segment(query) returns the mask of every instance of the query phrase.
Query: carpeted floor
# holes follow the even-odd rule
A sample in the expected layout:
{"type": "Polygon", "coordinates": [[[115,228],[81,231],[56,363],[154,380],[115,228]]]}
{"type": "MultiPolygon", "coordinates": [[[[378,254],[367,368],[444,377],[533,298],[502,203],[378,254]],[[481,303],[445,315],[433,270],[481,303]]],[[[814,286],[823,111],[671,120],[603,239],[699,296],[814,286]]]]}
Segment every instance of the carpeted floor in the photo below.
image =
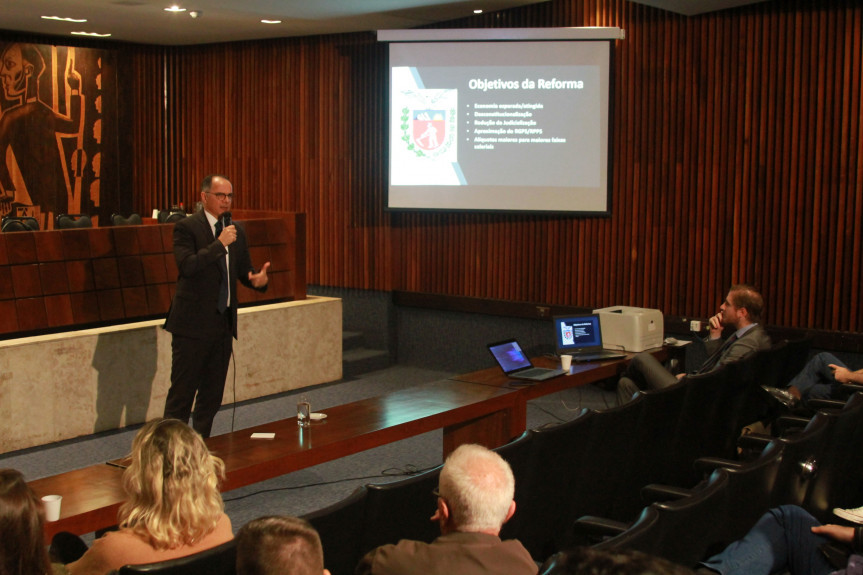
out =
{"type": "MultiPolygon", "coordinates": [[[[442,461],[442,432],[438,430],[225,493],[226,508],[235,530],[251,519],[268,514],[301,515],[333,503],[347,496],[359,485],[397,480],[405,475],[439,465],[442,461]]],[[[296,415],[297,396],[308,396],[313,411],[325,412],[328,407],[347,403],[415,385],[448,378],[455,374],[404,365],[395,366],[346,380],[239,404],[234,408],[224,406],[217,416],[213,430],[214,435],[296,415]]],[[[124,456],[128,453],[136,427],[0,455],[0,468],[17,468],[30,480],[124,456]]],[[[529,429],[570,420],[584,407],[600,409],[615,405],[614,393],[593,386],[585,386],[532,400],[528,405],[527,421],[529,429]]]]}

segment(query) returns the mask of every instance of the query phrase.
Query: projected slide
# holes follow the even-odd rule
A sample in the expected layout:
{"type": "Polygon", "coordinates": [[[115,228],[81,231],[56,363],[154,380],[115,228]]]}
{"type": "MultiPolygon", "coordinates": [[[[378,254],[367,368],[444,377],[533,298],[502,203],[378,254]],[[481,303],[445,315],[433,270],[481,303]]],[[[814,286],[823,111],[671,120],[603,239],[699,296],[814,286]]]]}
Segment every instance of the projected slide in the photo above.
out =
{"type": "Polygon", "coordinates": [[[569,211],[600,212],[607,210],[607,156],[608,42],[467,42],[463,43],[419,43],[391,45],[390,92],[390,173],[389,208],[569,211]]]}

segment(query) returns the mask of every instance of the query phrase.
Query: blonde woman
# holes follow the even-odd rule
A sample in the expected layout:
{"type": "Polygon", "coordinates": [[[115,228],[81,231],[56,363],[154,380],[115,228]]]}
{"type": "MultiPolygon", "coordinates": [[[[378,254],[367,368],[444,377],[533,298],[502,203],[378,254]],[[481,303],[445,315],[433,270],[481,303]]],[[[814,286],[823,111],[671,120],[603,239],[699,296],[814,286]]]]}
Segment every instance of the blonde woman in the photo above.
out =
{"type": "Polygon", "coordinates": [[[171,419],[159,419],[146,424],[137,434],[132,444],[131,463],[124,473],[123,484],[127,497],[118,514],[119,531],[110,532],[100,538],[77,560],[66,565],[70,575],[102,575],[123,565],[156,562],[190,555],[216,546],[233,539],[230,520],[225,512],[218,486],[224,475],[224,462],[210,454],[200,435],[184,423],[171,419]]]}

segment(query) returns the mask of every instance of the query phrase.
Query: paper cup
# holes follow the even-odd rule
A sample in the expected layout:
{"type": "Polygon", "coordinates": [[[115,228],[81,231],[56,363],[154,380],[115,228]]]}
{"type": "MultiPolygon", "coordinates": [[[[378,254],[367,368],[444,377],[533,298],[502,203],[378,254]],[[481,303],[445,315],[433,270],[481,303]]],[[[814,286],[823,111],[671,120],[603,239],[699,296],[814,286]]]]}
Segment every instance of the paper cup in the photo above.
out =
{"type": "Polygon", "coordinates": [[[572,359],[572,355],[565,354],[560,356],[561,358],[561,368],[567,372],[571,367],[572,359]]]}
{"type": "Polygon", "coordinates": [[[41,498],[43,502],[45,513],[45,519],[49,522],[57,521],[60,517],[60,512],[62,499],[62,495],[46,495],[41,498]]]}

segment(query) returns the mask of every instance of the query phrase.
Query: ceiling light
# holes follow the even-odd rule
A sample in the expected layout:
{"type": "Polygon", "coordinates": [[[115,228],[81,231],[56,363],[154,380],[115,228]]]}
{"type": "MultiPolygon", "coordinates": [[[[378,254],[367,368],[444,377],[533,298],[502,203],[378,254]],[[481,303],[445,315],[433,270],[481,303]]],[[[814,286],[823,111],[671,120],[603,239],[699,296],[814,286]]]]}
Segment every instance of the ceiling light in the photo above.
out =
{"type": "Polygon", "coordinates": [[[164,9],[165,11],[172,12],[184,12],[187,10],[184,8],[182,8],[177,5],[173,5],[173,6],[164,9]]]}
{"type": "Polygon", "coordinates": [[[261,22],[265,24],[279,24],[283,21],[279,20],[272,20],[262,19],[261,22]]]}
{"type": "Polygon", "coordinates": [[[42,19],[51,20],[62,21],[66,22],[81,23],[87,22],[87,19],[78,19],[65,17],[53,16],[41,16],[42,19]]]}
{"type": "Polygon", "coordinates": [[[480,14],[484,11],[481,9],[476,9],[472,12],[475,14],[480,14]]]}
{"type": "Polygon", "coordinates": [[[94,37],[110,37],[111,35],[110,33],[100,34],[101,33],[90,32],[78,31],[74,31],[70,34],[74,35],[94,37]]]}

